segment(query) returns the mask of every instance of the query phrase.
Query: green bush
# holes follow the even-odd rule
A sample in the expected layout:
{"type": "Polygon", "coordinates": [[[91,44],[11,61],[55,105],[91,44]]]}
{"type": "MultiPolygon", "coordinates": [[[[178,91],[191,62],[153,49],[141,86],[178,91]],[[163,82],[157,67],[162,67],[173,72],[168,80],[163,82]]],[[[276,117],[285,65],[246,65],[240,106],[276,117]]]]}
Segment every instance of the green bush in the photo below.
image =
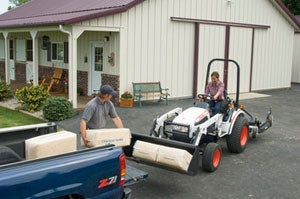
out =
{"type": "Polygon", "coordinates": [[[13,96],[13,93],[12,93],[10,85],[3,81],[0,81],[0,101],[4,101],[13,96]]]}
{"type": "Polygon", "coordinates": [[[21,105],[21,108],[29,112],[34,112],[42,109],[43,106],[47,98],[50,96],[46,89],[39,86],[33,86],[27,87],[28,86],[24,87],[21,90],[17,89],[15,93],[15,95],[18,101],[21,105]]]}
{"type": "Polygon", "coordinates": [[[43,110],[43,113],[44,117],[50,121],[61,121],[70,118],[72,115],[73,117],[74,111],[72,105],[72,104],[67,98],[63,97],[51,97],[46,100],[43,110]]]}

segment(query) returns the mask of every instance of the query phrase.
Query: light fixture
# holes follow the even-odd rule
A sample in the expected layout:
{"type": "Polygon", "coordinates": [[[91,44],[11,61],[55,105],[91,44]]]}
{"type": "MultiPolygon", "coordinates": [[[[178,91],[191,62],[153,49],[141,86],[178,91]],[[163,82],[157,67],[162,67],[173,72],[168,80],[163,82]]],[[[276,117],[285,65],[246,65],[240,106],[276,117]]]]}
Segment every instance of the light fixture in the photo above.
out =
{"type": "Polygon", "coordinates": [[[50,45],[50,37],[45,35],[45,36],[42,37],[42,47],[40,47],[44,50],[47,50],[48,48],[49,43],[50,45]]]}
{"type": "Polygon", "coordinates": [[[230,5],[234,2],[232,0],[227,0],[227,5],[230,5]]]}

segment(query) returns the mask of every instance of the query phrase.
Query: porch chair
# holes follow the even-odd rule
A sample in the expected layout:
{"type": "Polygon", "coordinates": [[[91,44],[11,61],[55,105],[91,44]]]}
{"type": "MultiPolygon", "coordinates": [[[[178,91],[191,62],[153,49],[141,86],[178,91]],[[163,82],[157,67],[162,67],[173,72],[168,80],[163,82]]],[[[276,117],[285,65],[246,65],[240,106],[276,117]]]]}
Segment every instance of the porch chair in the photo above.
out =
{"type": "Polygon", "coordinates": [[[63,72],[63,69],[59,68],[55,68],[53,74],[53,76],[51,77],[47,76],[43,78],[40,84],[41,87],[47,88],[47,91],[50,92],[51,88],[56,85],[58,85],[61,80],[63,72]]]}

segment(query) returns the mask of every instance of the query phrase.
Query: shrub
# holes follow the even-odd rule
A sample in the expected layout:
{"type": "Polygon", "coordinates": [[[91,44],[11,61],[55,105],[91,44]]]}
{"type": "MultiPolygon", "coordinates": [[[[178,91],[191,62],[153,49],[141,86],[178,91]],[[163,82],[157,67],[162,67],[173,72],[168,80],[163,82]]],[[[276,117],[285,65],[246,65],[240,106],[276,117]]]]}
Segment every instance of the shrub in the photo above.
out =
{"type": "Polygon", "coordinates": [[[51,97],[46,100],[43,110],[43,113],[44,117],[50,121],[62,121],[62,120],[70,118],[72,115],[73,117],[74,111],[72,105],[72,104],[67,98],[63,97],[51,97]]]}
{"type": "Polygon", "coordinates": [[[34,112],[40,110],[43,106],[47,98],[50,96],[46,89],[39,86],[33,86],[27,87],[28,86],[24,87],[21,90],[17,89],[15,95],[21,105],[21,108],[29,112],[34,112]]]}
{"type": "Polygon", "coordinates": [[[13,96],[13,93],[12,93],[10,85],[3,81],[0,81],[0,101],[4,101],[13,96]]]}

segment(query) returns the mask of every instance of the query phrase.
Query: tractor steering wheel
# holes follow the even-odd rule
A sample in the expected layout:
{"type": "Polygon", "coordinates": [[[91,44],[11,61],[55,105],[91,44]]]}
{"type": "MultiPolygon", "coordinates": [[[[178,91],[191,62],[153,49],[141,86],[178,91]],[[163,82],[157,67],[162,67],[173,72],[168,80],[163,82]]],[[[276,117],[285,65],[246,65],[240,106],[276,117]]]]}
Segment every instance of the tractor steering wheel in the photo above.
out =
{"type": "Polygon", "coordinates": [[[213,96],[212,96],[208,94],[198,94],[197,97],[198,95],[198,100],[201,101],[209,101],[213,100],[213,96]]]}

